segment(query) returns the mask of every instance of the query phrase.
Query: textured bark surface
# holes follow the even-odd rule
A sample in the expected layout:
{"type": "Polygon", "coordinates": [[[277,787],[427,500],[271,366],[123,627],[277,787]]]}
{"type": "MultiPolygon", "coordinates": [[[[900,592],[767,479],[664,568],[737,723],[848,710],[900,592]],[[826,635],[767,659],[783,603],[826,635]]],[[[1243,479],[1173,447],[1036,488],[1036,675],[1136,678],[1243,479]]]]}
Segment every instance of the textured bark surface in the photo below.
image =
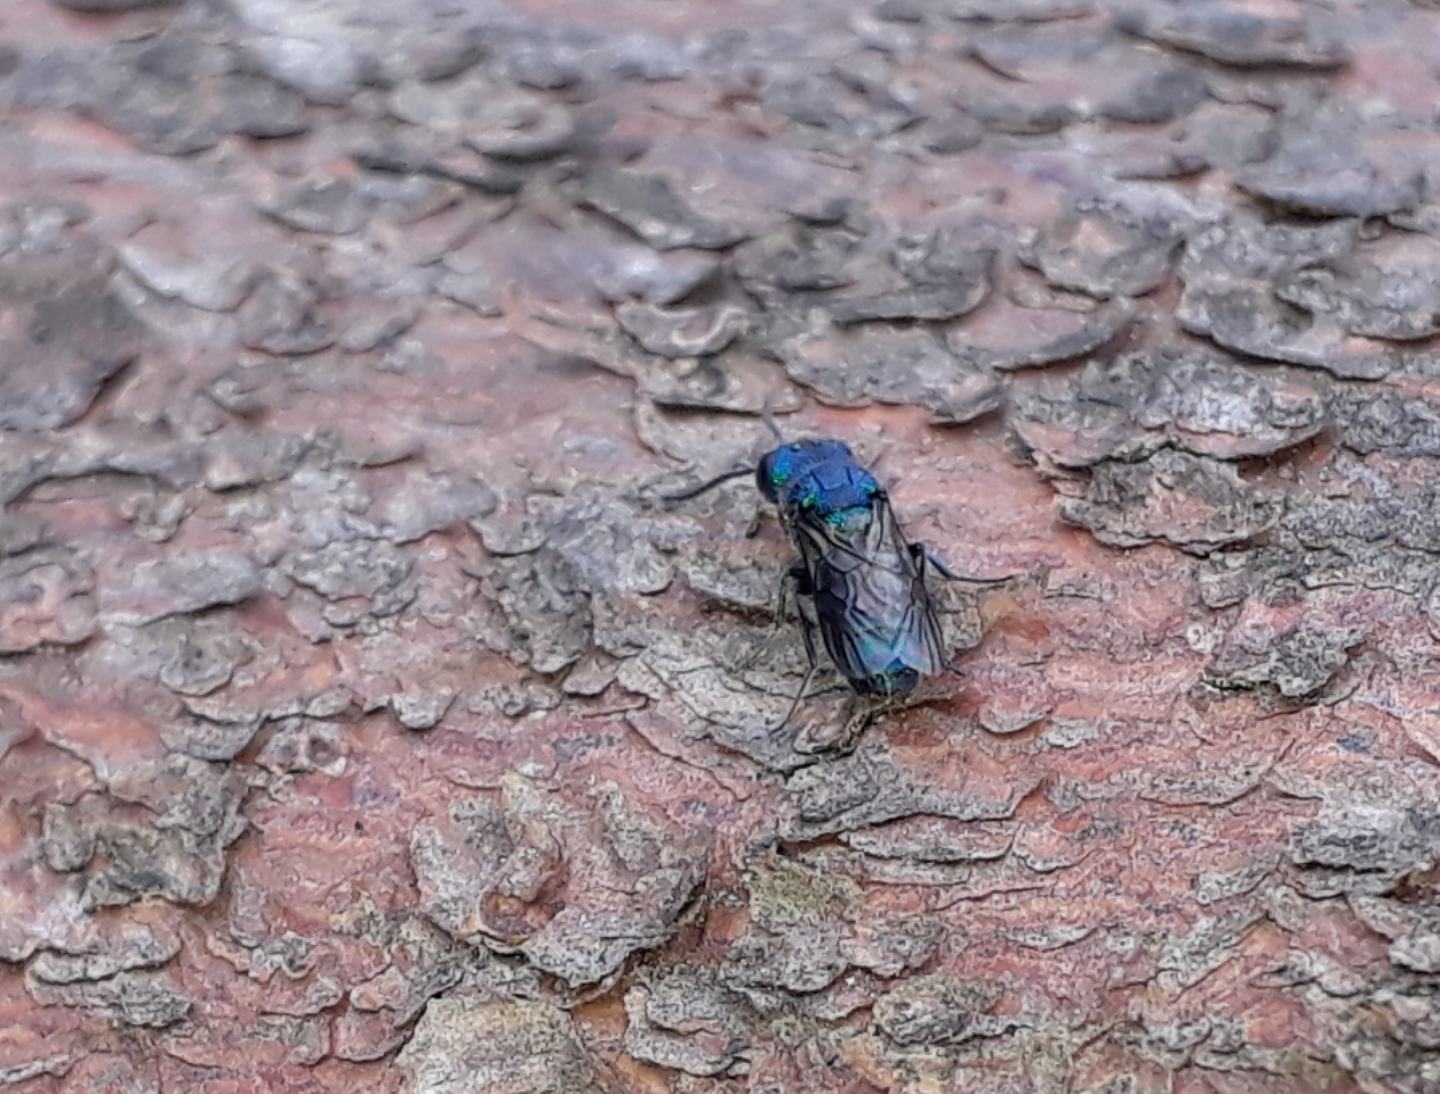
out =
{"type": "Polygon", "coordinates": [[[851,1092],[1440,1091],[1440,17],[1423,0],[1306,4],[1277,0],[992,0],[557,2],[546,0],[9,0],[0,11],[0,1083],[3,1091],[851,1092]],[[790,551],[743,480],[676,509],[656,498],[756,458],[768,405],[788,436],[841,436],[881,469],[905,528],[964,573],[1002,582],[940,587],[954,669],[849,740],[845,692],[832,688],[775,732],[805,666],[798,631],[767,616],[790,551]]]}

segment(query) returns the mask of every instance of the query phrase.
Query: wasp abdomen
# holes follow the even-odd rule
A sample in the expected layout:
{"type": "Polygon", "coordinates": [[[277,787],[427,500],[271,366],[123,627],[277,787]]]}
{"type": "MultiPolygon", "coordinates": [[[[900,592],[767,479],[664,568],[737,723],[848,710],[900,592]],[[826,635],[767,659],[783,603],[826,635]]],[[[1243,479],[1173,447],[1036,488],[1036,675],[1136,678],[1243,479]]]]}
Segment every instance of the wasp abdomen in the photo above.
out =
{"type": "Polygon", "coordinates": [[[917,670],[897,658],[891,665],[881,672],[867,677],[849,679],[853,690],[862,695],[894,696],[908,694],[918,685],[921,675],[917,670]]]}

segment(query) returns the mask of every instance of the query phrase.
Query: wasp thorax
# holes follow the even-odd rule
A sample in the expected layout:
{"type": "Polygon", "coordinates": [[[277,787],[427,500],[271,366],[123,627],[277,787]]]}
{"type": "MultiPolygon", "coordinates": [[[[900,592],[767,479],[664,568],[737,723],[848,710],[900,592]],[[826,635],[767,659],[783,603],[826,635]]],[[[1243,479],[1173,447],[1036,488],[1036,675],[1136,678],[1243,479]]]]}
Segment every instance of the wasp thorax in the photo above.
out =
{"type": "MultiPolygon", "coordinates": [[[[809,600],[810,612],[801,612],[809,669],[784,721],[788,721],[804,697],[817,668],[817,636],[839,672],[858,695],[889,699],[910,693],[924,677],[944,670],[945,658],[940,620],[924,579],[928,553],[923,545],[908,543],[899,528],[884,488],[843,442],[829,439],[784,443],[759,460],[754,473],[759,492],[777,507],[780,521],[801,557],[787,570],[787,588],[809,600]]],[[[683,496],[691,496],[743,472],[732,472],[683,496]]]]}

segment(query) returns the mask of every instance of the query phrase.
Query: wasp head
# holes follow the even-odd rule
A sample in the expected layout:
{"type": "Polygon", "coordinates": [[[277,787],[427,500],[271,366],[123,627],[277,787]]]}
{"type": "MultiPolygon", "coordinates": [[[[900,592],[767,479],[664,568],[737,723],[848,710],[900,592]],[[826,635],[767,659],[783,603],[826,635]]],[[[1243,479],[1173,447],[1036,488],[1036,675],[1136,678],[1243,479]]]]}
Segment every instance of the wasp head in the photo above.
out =
{"type": "Polygon", "coordinates": [[[787,443],[770,452],[760,460],[756,470],[757,487],[765,498],[773,503],[777,502],[792,482],[820,464],[838,460],[854,462],[852,450],[842,442],[830,439],[822,439],[787,443]]]}

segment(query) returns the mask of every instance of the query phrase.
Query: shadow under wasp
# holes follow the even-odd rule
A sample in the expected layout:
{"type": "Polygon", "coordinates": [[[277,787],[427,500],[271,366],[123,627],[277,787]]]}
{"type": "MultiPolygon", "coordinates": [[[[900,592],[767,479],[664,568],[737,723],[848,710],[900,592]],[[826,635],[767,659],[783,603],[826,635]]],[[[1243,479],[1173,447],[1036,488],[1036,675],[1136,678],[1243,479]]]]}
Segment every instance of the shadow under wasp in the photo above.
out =
{"type": "MultiPolygon", "coordinates": [[[[881,706],[912,693],[922,678],[943,671],[946,659],[938,611],[925,579],[930,568],[950,580],[989,584],[998,579],[966,578],[954,572],[923,544],[906,540],[884,488],[844,442],[829,438],[782,443],[751,467],[729,471],[691,489],[664,497],[671,504],[691,499],[733,479],[753,473],[758,490],[776,508],[781,525],[800,556],[783,574],[777,600],[776,625],[786,618],[789,598],[796,597],[808,666],[806,675],[777,731],[787,725],[804,699],[819,668],[816,631],[834,665],[856,694],[881,706]]],[[[861,715],[865,721],[876,711],[874,707],[861,715]]],[[[779,431],[767,417],[767,423],[780,440],[779,431]]]]}

